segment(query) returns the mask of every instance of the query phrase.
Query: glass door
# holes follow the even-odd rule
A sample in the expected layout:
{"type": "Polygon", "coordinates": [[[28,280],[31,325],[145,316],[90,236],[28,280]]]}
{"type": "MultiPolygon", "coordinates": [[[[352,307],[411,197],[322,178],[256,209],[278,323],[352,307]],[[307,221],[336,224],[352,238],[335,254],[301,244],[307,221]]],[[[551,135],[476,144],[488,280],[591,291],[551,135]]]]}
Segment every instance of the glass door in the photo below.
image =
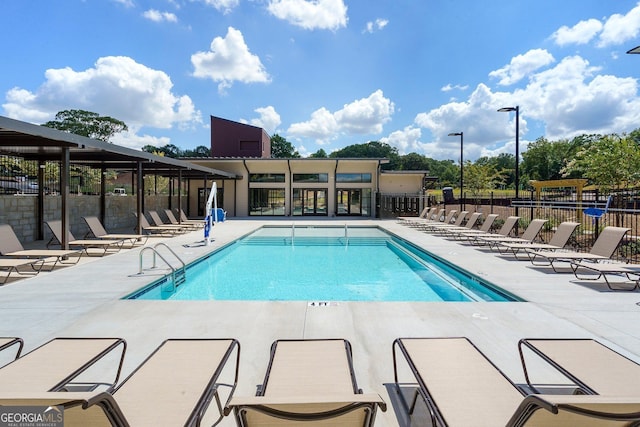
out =
{"type": "Polygon", "coordinates": [[[293,197],[294,215],[328,215],[327,198],[327,189],[294,189],[293,197]]]}
{"type": "Polygon", "coordinates": [[[362,205],[362,190],[358,189],[344,189],[340,190],[337,190],[337,215],[355,215],[359,216],[363,214],[362,205]]]}

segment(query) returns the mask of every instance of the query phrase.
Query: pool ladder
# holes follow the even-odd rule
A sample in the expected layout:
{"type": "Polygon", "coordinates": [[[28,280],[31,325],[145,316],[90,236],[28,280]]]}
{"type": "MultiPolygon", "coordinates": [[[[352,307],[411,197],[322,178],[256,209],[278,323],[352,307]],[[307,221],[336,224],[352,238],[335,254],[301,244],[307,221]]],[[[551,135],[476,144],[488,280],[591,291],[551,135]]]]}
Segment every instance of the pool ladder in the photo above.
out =
{"type": "Polygon", "coordinates": [[[157,256],[171,269],[171,274],[173,287],[172,291],[175,291],[175,288],[186,281],[186,266],[183,260],[168,246],[164,243],[157,243],[154,247],[149,246],[145,247],[140,251],[139,260],[139,274],[143,274],[143,256],[145,252],[150,251],[153,253],[153,264],[151,268],[157,268],[157,256]],[[157,247],[164,247],[181,263],[181,267],[176,268],[168,262],[166,258],[158,251],[157,247]]]}

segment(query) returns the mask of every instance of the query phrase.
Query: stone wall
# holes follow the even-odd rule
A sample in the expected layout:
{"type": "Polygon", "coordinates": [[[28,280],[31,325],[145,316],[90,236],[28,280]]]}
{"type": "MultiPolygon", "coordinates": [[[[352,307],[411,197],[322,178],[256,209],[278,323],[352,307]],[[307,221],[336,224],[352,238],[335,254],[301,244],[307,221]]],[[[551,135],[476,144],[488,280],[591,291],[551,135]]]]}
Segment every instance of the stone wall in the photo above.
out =
{"type": "MultiPolygon", "coordinates": [[[[0,195],[0,224],[10,224],[22,244],[35,241],[37,237],[37,195],[0,195]]],[[[132,234],[136,225],[136,220],[133,214],[136,210],[136,196],[106,196],[105,201],[105,216],[104,227],[111,232],[121,231],[132,234]]],[[[70,195],[68,200],[69,204],[70,232],[78,239],[82,239],[88,230],[82,218],[84,216],[100,216],[100,196],[86,195],[70,195]]],[[[44,197],[44,221],[61,219],[61,196],[48,196],[44,197]]],[[[149,195],[145,197],[145,210],[157,210],[164,219],[164,209],[169,209],[169,197],[165,195],[149,195]]],[[[175,209],[178,205],[178,198],[174,195],[171,206],[175,209]]],[[[49,240],[50,234],[45,226],[45,241],[49,240]]],[[[183,196],[183,206],[187,205],[186,196],[183,196]]]]}

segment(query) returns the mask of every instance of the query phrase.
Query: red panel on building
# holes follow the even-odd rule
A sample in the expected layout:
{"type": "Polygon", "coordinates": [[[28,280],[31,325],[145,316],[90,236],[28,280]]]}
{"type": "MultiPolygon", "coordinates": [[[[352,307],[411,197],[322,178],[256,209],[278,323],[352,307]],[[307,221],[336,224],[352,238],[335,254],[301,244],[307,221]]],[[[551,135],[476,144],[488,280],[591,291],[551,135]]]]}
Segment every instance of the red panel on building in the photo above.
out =
{"type": "Polygon", "coordinates": [[[211,116],[211,157],[240,157],[271,158],[270,141],[270,136],[262,128],[229,120],[211,116]]]}

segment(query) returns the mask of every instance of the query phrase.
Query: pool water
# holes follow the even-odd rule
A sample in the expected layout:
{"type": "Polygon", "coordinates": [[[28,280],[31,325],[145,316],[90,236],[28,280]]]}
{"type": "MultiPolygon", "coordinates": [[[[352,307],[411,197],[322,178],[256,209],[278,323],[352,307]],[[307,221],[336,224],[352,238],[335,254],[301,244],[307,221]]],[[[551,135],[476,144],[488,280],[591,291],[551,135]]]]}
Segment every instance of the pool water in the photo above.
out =
{"type": "Polygon", "coordinates": [[[176,287],[166,280],[155,283],[129,297],[137,299],[206,300],[356,301],[512,301],[517,299],[506,292],[462,270],[458,270],[442,261],[402,240],[388,234],[376,227],[340,229],[322,227],[287,229],[264,227],[257,232],[230,245],[187,268],[186,283],[176,287]]]}

